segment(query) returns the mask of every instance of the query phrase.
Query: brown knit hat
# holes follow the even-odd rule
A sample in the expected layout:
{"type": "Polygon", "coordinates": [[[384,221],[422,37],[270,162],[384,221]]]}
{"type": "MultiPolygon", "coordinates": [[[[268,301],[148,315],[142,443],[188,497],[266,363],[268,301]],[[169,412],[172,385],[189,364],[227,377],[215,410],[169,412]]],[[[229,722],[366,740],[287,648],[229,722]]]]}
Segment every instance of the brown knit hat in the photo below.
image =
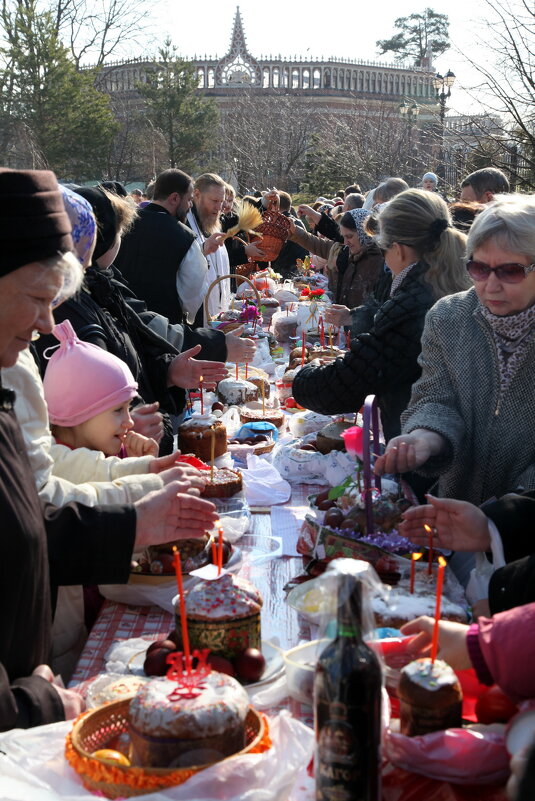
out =
{"type": "Polygon", "coordinates": [[[27,264],[72,250],[71,225],[63,204],[63,200],[54,172],[42,170],[13,170],[0,168],[0,277],[27,264]]]}

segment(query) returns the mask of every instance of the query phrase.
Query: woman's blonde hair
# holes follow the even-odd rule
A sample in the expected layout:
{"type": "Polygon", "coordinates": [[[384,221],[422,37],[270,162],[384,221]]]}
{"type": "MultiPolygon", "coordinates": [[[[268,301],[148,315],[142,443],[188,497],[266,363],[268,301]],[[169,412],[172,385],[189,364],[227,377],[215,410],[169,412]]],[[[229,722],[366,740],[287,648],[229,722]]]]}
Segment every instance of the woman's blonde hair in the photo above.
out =
{"type": "Polygon", "coordinates": [[[137,206],[128,199],[120,196],[101,187],[99,187],[109,200],[112,206],[116,216],[117,226],[118,232],[122,238],[131,228],[138,215],[137,206]]]}
{"type": "Polygon", "coordinates": [[[472,284],[464,266],[463,257],[465,250],[466,236],[452,227],[452,221],[446,204],[438,194],[418,189],[409,189],[401,193],[391,200],[381,211],[378,218],[379,232],[376,238],[380,247],[385,251],[395,243],[406,245],[415,250],[419,259],[425,262],[429,267],[423,279],[432,287],[434,295],[438,298],[470,288],[472,284]]]}

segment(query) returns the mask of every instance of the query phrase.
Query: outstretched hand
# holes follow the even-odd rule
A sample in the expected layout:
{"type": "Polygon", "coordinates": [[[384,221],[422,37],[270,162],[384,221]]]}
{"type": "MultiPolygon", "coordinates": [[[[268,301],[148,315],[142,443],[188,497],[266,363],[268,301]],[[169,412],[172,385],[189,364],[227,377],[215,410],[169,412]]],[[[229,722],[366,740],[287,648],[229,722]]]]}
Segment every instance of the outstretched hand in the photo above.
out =
{"type": "Polygon", "coordinates": [[[148,494],[134,504],[136,511],[136,535],[134,551],[142,550],[150,545],[156,545],[170,542],[177,539],[199,537],[212,528],[217,518],[215,504],[199,497],[194,490],[190,493],[181,493],[182,487],[180,482],[172,482],[162,489],[148,494]]]}
{"type": "Polygon", "coordinates": [[[241,338],[244,328],[243,326],[226,334],[227,357],[228,361],[238,364],[251,362],[254,358],[256,351],[256,344],[254,340],[247,338],[241,338]]]}
{"type": "Polygon", "coordinates": [[[199,387],[201,383],[199,378],[203,378],[202,386],[209,390],[213,389],[217,383],[227,377],[227,370],[222,362],[214,361],[198,360],[194,358],[201,350],[201,345],[197,345],[192,348],[181,353],[172,360],[168,372],[168,384],[187,389],[199,387]]]}
{"type": "Polygon", "coordinates": [[[378,457],[375,462],[374,471],[377,475],[403,473],[413,470],[424,464],[430,457],[440,453],[446,443],[442,436],[432,431],[424,429],[417,429],[409,434],[401,435],[390,440],[383,455],[378,457]]]}
{"type": "MultiPolygon", "coordinates": [[[[454,669],[459,670],[468,669],[472,666],[466,642],[466,637],[469,627],[465,624],[449,621],[440,621],[438,636],[438,657],[442,659],[454,669]]],[[[422,616],[401,626],[401,632],[405,635],[417,635],[407,646],[407,652],[417,658],[426,656],[430,653],[433,631],[435,622],[433,618],[426,616],[422,616]]]]}
{"type": "Polygon", "coordinates": [[[428,535],[423,528],[425,524],[434,529],[434,545],[442,549],[457,551],[488,551],[491,545],[487,518],[481,509],[467,502],[453,499],[440,499],[427,494],[429,504],[413,507],[403,512],[403,521],[398,527],[401,534],[416,544],[428,545],[428,535]]]}

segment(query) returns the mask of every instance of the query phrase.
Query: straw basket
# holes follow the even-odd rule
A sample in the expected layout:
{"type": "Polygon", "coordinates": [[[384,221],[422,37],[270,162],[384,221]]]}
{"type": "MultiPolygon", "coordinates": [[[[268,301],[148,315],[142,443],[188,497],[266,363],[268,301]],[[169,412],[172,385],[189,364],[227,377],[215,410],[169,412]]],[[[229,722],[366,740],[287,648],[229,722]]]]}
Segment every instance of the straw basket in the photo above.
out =
{"type": "MultiPolygon", "coordinates": [[[[259,293],[253,282],[246,277],[232,273],[227,275],[219,276],[209,285],[204,300],[204,312],[205,320],[209,321],[208,303],[211,291],[220,283],[225,280],[229,280],[235,278],[241,281],[248,283],[254,292],[259,309],[261,305],[261,298],[259,293]]],[[[225,325],[221,326],[220,330],[227,333],[243,325],[243,323],[236,321],[230,321],[225,325]]]]}
{"type": "MultiPolygon", "coordinates": [[[[181,784],[196,773],[207,768],[208,764],[183,768],[152,768],[130,767],[110,763],[91,756],[94,751],[105,748],[113,748],[115,739],[122,734],[128,731],[128,708],[133,695],[94,709],[78,718],[66,739],[65,754],[67,760],[80,777],[85,787],[92,792],[98,791],[109,799],[138,796],[181,784]]],[[[246,748],[227,758],[229,759],[249,753],[260,753],[271,748],[267,720],[250,706],[246,721],[246,748]]]]}
{"type": "Polygon", "coordinates": [[[277,211],[273,204],[263,213],[263,223],[255,230],[262,234],[262,238],[257,240],[257,244],[265,254],[264,261],[269,262],[276,260],[280,253],[282,247],[288,238],[290,231],[290,222],[286,216],[277,211]]]}

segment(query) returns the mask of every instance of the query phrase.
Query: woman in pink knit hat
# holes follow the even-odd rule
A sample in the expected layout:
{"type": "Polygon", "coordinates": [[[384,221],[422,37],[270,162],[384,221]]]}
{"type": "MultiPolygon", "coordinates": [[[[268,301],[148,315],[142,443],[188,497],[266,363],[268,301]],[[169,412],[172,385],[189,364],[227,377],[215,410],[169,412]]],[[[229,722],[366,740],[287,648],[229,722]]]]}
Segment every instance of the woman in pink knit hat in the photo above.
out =
{"type": "Polygon", "coordinates": [[[134,423],[130,415],[130,403],[137,393],[138,386],[127,364],[107,351],[78,338],[68,319],[54,327],[53,333],[61,344],[52,353],[43,383],[52,432],[57,441],[71,448],[85,448],[102,451],[106,456],[158,456],[158,443],[154,440],[132,431],[134,423]]]}

